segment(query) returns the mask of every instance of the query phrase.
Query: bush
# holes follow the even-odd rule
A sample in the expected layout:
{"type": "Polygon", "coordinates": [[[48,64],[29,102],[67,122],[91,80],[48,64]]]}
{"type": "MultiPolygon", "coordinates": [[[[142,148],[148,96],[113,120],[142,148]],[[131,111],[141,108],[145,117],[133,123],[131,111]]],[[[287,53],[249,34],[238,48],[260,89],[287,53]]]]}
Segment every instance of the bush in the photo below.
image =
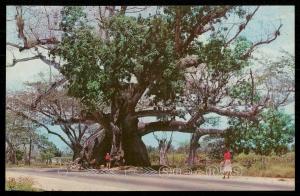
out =
{"type": "Polygon", "coordinates": [[[42,191],[39,189],[33,188],[34,182],[32,178],[28,177],[20,177],[16,180],[15,178],[11,178],[11,177],[7,179],[5,185],[5,190],[8,191],[42,191]]]}
{"type": "Polygon", "coordinates": [[[257,155],[253,153],[246,154],[242,153],[236,156],[233,161],[239,164],[244,167],[243,170],[243,174],[249,176],[271,177],[294,178],[295,176],[295,152],[291,152],[280,156],[273,154],[269,156],[265,156],[257,155]]]}

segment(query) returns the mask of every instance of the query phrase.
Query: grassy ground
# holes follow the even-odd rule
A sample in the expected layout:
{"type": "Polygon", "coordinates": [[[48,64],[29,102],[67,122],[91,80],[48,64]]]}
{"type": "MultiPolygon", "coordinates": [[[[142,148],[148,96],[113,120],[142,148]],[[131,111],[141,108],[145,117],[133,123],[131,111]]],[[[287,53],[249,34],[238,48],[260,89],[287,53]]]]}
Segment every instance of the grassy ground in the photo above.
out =
{"type": "MultiPolygon", "coordinates": [[[[268,177],[293,178],[295,177],[295,152],[291,152],[281,156],[272,155],[268,156],[263,156],[254,154],[254,153],[234,155],[232,162],[234,166],[239,166],[242,170],[242,175],[245,176],[268,177]]],[[[183,153],[169,153],[168,157],[169,163],[172,167],[177,167],[181,168],[186,166],[185,162],[187,157],[187,155],[183,153]]],[[[157,165],[159,161],[159,157],[157,153],[150,153],[150,160],[153,165],[157,165]]],[[[196,168],[201,170],[205,170],[204,162],[200,163],[196,163],[196,168]]],[[[200,160],[208,159],[206,154],[200,153],[199,152],[198,156],[200,160]]],[[[218,166],[220,161],[216,160],[206,164],[208,165],[213,165],[218,166]]]]}
{"type": "Polygon", "coordinates": [[[10,178],[6,179],[5,186],[5,190],[8,191],[43,191],[43,190],[32,187],[34,186],[34,181],[29,177],[20,177],[18,178],[10,178]]]}
{"type": "Polygon", "coordinates": [[[292,178],[296,177],[295,176],[295,154],[293,151],[282,156],[278,156],[274,155],[270,156],[261,156],[251,153],[247,155],[243,154],[241,154],[234,158],[235,163],[236,162],[243,167],[244,175],[250,176],[271,177],[292,178]]]}
{"type": "MultiPolygon", "coordinates": [[[[281,156],[272,155],[268,156],[262,156],[254,154],[254,153],[233,155],[233,161],[232,159],[233,166],[239,166],[242,170],[242,175],[245,176],[270,177],[291,178],[295,177],[295,152],[290,152],[286,154],[281,156]]],[[[182,168],[186,168],[186,163],[185,163],[187,156],[185,153],[169,153],[168,155],[169,165],[173,167],[182,168]]],[[[206,166],[212,165],[218,166],[221,161],[217,160],[211,162],[207,162],[205,167],[205,159],[209,159],[207,155],[203,153],[198,153],[198,158],[204,162],[196,163],[195,169],[204,171],[201,173],[205,173],[205,170],[206,166]]],[[[6,167],[14,167],[37,168],[54,168],[65,167],[58,164],[32,163],[30,166],[22,164],[14,165],[6,164],[6,167]]],[[[159,161],[159,155],[155,152],[149,153],[150,160],[152,165],[158,165],[159,161]]]]}
{"type": "Polygon", "coordinates": [[[62,166],[58,164],[53,164],[37,163],[32,163],[31,165],[27,165],[23,163],[19,163],[21,164],[6,164],[6,167],[9,168],[13,167],[28,168],[59,168],[63,166],[62,164],[62,166]]]}

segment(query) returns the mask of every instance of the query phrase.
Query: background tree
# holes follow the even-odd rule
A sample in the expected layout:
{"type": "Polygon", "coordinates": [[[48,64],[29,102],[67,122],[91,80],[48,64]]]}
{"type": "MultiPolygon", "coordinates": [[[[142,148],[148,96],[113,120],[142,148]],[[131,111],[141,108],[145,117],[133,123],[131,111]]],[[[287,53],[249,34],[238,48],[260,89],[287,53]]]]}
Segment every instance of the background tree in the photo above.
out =
{"type": "Polygon", "coordinates": [[[41,155],[43,158],[43,154],[50,152],[56,156],[60,156],[60,153],[56,146],[51,142],[48,141],[47,137],[39,134],[37,130],[38,126],[34,125],[27,119],[17,115],[9,111],[8,110],[6,117],[6,142],[7,146],[6,153],[6,161],[15,164],[19,161],[23,160],[25,164],[31,164],[32,154],[34,149],[41,151],[41,155]]]}
{"type": "Polygon", "coordinates": [[[33,125],[30,121],[21,117],[10,112],[7,112],[6,121],[6,136],[7,152],[6,150],[7,156],[7,161],[11,162],[12,164],[16,164],[17,160],[19,160],[24,159],[25,163],[30,165],[31,161],[31,154],[33,150],[34,146],[36,146],[38,142],[39,138],[38,134],[36,132],[37,126],[33,125]],[[22,158],[19,156],[23,156],[22,158]]]}
{"type": "Polygon", "coordinates": [[[82,108],[80,103],[74,98],[66,96],[66,92],[61,89],[56,89],[43,98],[43,101],[38,104],[34,107],[31,106],[40,94],[40,92],[46,91],[49,87],[48,83],[44,82],[36,82],[32,83],[27,83],[27,91],[11,94],[7,96],[7,109],[25,118],[33,123],[46,129],[48,133],[56,136],[70,148],[73,152],[73,160],[79,156],[85,141],[91,134],[98,130],[99,126],[91,121],[86,120],[82,120],[82,108]],[[48,126],[58,125],[61,131],[54,130],[52,131],[48,126]]]}
{"type": "Polygon", "coordinates": [[[165,134],[164,136],[160,138],[153,133],[154,137],[158,143],[159,157],[159,165],[169,165],[169,163],[168,159],[167,154],[170,149],[172,141],[173,132],[172,132],[170,137],[169,140],[167,138],[165,134]]]}
{"type": "Polygon", "coordinates": [[[263,155],[269,155],[273,151],[278,155],[282,155],[288,151],[288,145],[293,142],[295,127],[290,116],[280,111],[269,109],[262,113],[259,122],[251,122],[246,120],[238,119],[232,119],[230,122],[230,129],[226,132],[225,141],[232,150],[237,153],[253,151],[258,154],[263,155]]]}
{"type": "Polygon", "coordinates": [[[53,162],[51,161],[53,157],[60,157],[62,154],[62,152],[51,142],[46,137],[42,135],[40,138],[40,147],[41,151],[40,154],[41,160],[46,162],[46,164],[50,164],[53,162]]]}

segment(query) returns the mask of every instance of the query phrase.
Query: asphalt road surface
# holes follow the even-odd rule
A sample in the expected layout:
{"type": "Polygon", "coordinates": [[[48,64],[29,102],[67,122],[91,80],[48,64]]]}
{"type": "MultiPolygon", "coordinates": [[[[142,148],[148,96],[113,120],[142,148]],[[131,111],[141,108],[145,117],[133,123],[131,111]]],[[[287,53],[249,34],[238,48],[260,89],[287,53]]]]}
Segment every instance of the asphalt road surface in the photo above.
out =
{"type": "Polygon", "coordinates": [[[10,177],[29,176],[36,182],[35,186],[44,190],[79,191],[159,191],[220,191],[243,190],[247,190],[251,191],[258,190],[277,190],[284,191],[289,190],[291,191],[295,190],[295,186],[294,179],[286,179],[254,177],[234,176],[229,179],[222,179],[222,176],[190,175],[167,175],[151,174],[147,175],[127,174],[114,174],[110,173],[103,174],[92,172],[68,172],[64,169],[51,168],[6,168],[6,178],[10,177]]]}

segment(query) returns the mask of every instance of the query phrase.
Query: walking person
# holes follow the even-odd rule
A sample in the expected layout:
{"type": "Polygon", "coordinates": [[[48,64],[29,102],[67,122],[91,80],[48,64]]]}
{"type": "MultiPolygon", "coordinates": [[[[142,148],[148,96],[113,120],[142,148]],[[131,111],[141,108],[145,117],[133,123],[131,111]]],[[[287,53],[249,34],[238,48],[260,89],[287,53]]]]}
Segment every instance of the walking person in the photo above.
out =
{"type": "Polygon", "coordinates": [[[110,169],[111,163],[111,157],[109,153],[106,153],[105,159],[106,165],[107,168],[110,169]]]}
{"type": "Polygon", "coordinates": [[[232,171],[231,158],[231,154],[229,150],[230,149],[226,149],[226,150],[224,154],[223,172],[224,177],[222,178],[225,179],[226,174],[229,180],[229,177],[232,171]]]}

